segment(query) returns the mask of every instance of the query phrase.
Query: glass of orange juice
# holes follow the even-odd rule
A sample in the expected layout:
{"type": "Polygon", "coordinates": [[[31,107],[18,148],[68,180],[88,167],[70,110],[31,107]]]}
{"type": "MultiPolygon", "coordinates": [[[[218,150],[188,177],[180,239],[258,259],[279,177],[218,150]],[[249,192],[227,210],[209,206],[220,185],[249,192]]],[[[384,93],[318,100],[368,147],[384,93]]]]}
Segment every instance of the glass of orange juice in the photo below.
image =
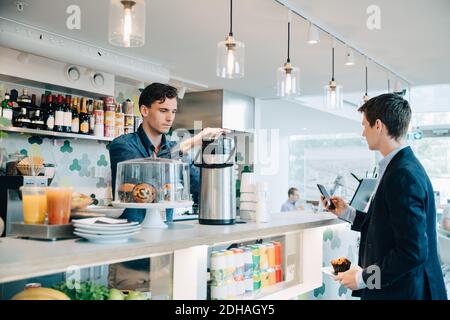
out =
{"type": "Polygon", "coordinates": [[[45,221],[45,217],[47,209],[47,199],[45,189],[46,188],[34,186],[21,186],[24,221],[24,223],[29,224],[43,224],[45,221]]]}
{"type": "Polygon", "coordinates": [[[54,187],[50,187],[46,189],[47,200],[48,220],[48,225],[63,224],[68,224],[70,219],[72,196],[72,188],[54,187]]]}

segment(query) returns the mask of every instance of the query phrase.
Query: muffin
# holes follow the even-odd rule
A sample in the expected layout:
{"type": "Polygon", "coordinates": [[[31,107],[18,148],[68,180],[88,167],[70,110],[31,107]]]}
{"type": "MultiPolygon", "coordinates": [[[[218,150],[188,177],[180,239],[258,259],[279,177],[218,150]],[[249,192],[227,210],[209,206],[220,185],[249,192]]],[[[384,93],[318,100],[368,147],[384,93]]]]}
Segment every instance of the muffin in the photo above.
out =
{"type": "Polygon", "coordinates": [[[134,184],[126,183],[119,186],[118,195],[119,197],[121,202],[125,202],[127,203],[134,202],[133,197],[133,189],[135,186],[134,184]]]}
{"type": "Polygon", "coordinates": [[[336,275],[341,272],[344,272],[350,269],[351,263],[351,261],[344,257],[342,257],[335,259],[331,260],[331,263],[333,267],[335,275],[336,275]]]}
{"type": "Polygon", "coordinates": [[[132,192],[134,202],[139,203],[151,203],[155,202],[156,198],[156,189],[153,185],[145,183],[135,185],[132,192]]]}

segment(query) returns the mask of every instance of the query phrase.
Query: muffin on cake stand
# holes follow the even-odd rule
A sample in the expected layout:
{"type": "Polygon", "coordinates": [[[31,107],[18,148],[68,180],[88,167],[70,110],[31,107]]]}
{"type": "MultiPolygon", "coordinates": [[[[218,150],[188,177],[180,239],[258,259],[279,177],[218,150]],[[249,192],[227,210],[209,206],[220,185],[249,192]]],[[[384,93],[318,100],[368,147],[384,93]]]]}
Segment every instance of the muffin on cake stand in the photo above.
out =
{"type": "Polygon", "coordinates": [[[121,208],[140,209],[146,209],[145,220],[141,223],[143,228],[167,228],[168,226],[163,221],[160,212],[162,209],[175,208],[182,208],[192,206],[193,202],[190,200],[189,183],[189,165],[178,160],[146,158],[144,159],[136,159],[118,163],[117,169],[115,199],[112,203],[113,206],[121,208]]]}

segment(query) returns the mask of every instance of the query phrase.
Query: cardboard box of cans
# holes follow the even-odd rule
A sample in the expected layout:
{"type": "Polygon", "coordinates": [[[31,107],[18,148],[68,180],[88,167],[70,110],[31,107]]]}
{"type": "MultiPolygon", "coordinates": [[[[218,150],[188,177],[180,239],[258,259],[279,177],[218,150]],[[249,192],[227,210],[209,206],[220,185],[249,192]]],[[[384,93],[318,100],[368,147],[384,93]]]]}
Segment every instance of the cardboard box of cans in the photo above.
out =
{"type": "Polygon", "coordinates": [[[230,299],[234,299],[247,293],[257,292],[263,288],[272,286],[283,281],[282,262],[282,247],[280,242],[273,241],[260,244],[251,245],[228,250],[217,251],[213,251],[210,257],[211,261],[210,274],[210,287],[211,299],[215,300],[230,299]]]}

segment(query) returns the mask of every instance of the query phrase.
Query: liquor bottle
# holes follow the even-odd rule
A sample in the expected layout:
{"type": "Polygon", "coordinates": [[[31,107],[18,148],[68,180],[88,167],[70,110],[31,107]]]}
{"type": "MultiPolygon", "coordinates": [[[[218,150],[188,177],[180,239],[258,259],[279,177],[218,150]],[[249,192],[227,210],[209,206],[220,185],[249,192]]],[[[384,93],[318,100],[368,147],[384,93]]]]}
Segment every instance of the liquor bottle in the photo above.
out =
{"type": "Polygon", "coordinates": [[[72,120],[71,100],[71,96],[70,95],[66,95],[66,99],[64,105],[63,103],[64,121],[63,119],[64,125],[63,132],[69,133],[71,132],[72,120]]]}
{"type": "Polygon", "coordinates": [[[94,135],[95,123],[94,109],[93,100],[91,99],[88,100],[88,105],[87,110],[88,108],[89,124],[89,133],[90,135],[94,135]]]}
{"type": "Polygon", "coordinates": [[[29,127],[33,129],[43,130],[45,126],[43,116],[40,109],[36,109],[33,114],[33,115],[30,119],[31,123],[29,127]]]}
{"type": "Polygon", "coordinates": [[[36,104],[36,95],[34,94],[32,94],[31,98],[31,102],[29,106],[28,112],[28,116],[30,120],[34,115],[36,111],[38,108],[36,104]]]}
{"type": "Polygon", "coordinates": [[[51,94],[47,96],[46,103],[46,113],[45,126],[47,130],[53,131],[55,126],[55,118],[54,101],[53,97],[51,94]]]}
{"type": "Polygon", "coordinates": [[[31,103],[31,98],[28,94],[28,92],[27,88],[24,88],[22,94],[23,95],[18,96],[16,100],[17,101],[17,105],[13,106],[13,119],[17,117],[22,116],[22,108],[25,108],[27,115],[30,109],[31,103]]]}
{"type": "Polygon", "coordinates": [[[86,101],[86,97],[84,97],[83,96],[81,106],[82,104],[80,116],[79,118],[80,122],[80,133],[85,134],[89,134],[89,116],[87,110],[86,101]]]}
{"type": "Polygon", "coordinates": [[[16,127],[28,128],[30,126],[31,122],[29,118],[28,117],[27,110],[25,107],[21,107],[21,111],[13,121],[13,125],[16,127]]]}
{"type": "Polygon", "coordinates": [[[80,124],[79,109],[78,98],[76,97],[75,96],[72,100],[72,113],[71,132],[74,133],[79,133],[80,131],[80,124]]]}
{"type": "Polygon", "coordinates": [[[2,102],[2,117],[11,121],[12,121],[13,117],[13,108],[12,110],[13,104],[11,100],[10,101],[10,96],[8,92],[5,93],[5,98],[2,102]]]}
{"type": "Polygon", "coordinates": [[[55,116],[54,131],[61,132],[65,132],[64,121],[64,110],[63,97],[62,95],[58,95],[55,108],[55,116]]]}

